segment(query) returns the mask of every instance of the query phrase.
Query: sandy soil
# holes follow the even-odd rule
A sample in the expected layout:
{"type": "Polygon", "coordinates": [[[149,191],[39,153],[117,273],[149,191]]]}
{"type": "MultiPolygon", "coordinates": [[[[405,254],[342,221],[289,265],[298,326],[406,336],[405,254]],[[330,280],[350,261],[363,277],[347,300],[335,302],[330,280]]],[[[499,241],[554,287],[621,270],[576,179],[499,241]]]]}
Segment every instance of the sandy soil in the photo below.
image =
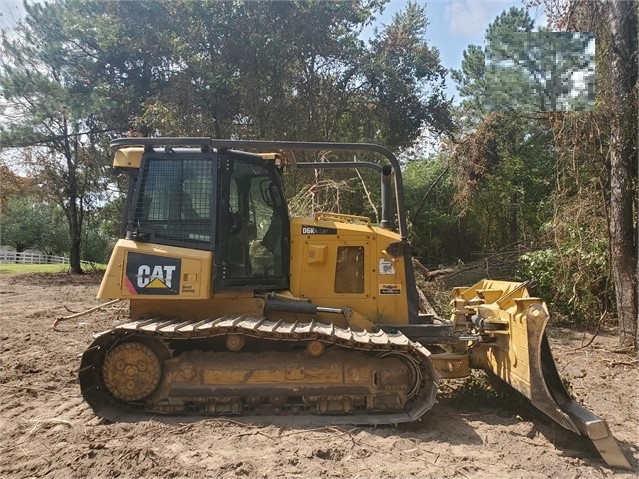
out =
{"type": "Polygon", "coordinates": [[[422,422],[398,427],[358,428],[306,428],[215,419],[155,419],[141,422],[109,424],[95,417],[81,397],[76,378],[80,355],[91,341],[92,333],[106,329],[127,314],[123,303],[62,324],[60,333],[50,329],[54,318],[98,305],[94,297],[100,279],[96,276],[40,275],[17,276],[1,275],[0,286],[0,477],[216,477],[227,478],[326,477],[343,478],[438,477],[545,478],[636,477],[639,448],[639,376],[635,356],[615,352],[616,338],[612,332],[600,332],[591,345],[578,350],[584,335],[565,329],[551,331],[551,342],[560,373],[569,381],[578,400],[607,421],[635,471],[616,471],[609,469],[584,441],[547,421],[522,404],[491,398],[470,402],[460,386],[443,385],[440,401],[422,422]]]}

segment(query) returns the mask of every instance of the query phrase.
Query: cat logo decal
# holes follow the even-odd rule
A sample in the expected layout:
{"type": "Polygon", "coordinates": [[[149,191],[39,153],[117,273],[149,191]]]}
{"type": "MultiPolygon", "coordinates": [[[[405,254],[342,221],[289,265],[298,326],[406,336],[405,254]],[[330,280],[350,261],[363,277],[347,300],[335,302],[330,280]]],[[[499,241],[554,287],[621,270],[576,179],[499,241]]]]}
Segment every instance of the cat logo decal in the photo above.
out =
{"type": "Polygon", "coordinates": [[[127,261],[125,285],[130,294],[159,295],[175,295],[179,294],[180,272],[181,261],[177,259],[151,255],[129,252],[127,261]]]}

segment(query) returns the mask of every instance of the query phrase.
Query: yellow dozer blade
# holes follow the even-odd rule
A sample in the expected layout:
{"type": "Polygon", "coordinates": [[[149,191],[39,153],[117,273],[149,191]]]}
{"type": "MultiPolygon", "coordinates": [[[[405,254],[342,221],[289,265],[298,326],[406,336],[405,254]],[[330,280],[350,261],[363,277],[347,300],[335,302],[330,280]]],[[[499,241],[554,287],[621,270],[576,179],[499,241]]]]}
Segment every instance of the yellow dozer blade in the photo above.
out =
{"type": "Polygon", "coordinates": [[[630,468],[629,463],[621,451],[606,422],[572,400],[561,380],[556,368],[545,331],[549,320],[549,313],[545,303],[541,299],[529,296],[528,283],[483,280],[469,288],[455,288],[453,292],[453,319],[456,329],[466,329],[470,320],[471,327],[480,334],[481,340],[470,347],[470,363],[472,367],[485,370],[497,376],[529,399],[536,408],[567,429],[589,438],[607,463],[613,467],[630,468]]]}

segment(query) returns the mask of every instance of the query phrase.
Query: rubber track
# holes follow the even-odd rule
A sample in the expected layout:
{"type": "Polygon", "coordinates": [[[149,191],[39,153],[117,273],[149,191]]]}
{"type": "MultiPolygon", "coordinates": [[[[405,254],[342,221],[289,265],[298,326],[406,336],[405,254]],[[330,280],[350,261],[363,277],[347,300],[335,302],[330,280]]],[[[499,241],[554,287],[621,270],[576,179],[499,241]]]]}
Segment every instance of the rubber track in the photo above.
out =
{"type": "MultiPolygon", "coordinates": [[[[129,404],[115,400],[105,389],[101,377],[101,365],[108,350],[125,337],[130,336],[153,338],[165,340],[210,338],[230,334],[243,334],[249,337],[273,341],[291,341],[300,342],[318,340],[328,345],[378,353],[391,352],[405,355],[420,365],[422,376],[419,389],[409,402],[410,409],[400,413],[387,414],[315,415],[309,418],[312,424],[341,424],[364,425],[395,424],[416,421],[432,407],[436,401],[438,375],[429,357],[430,353],[425,347],[410,340],[401,333],[355,331],[316,321],[288,323],[281,321],[274,322],[261,317],[243,315],[235,317],[229,316],[205,320],[161,319],[157,318],[124,322],[107,331],[95,335],[95,339],[82,356],[79,378],[82,395],[98,416],[114,421],[135,420],[152,415],[143,411],[144,404],[129,404]]],[[[265,420],[260,415],[256,420],[265,420]]]]}

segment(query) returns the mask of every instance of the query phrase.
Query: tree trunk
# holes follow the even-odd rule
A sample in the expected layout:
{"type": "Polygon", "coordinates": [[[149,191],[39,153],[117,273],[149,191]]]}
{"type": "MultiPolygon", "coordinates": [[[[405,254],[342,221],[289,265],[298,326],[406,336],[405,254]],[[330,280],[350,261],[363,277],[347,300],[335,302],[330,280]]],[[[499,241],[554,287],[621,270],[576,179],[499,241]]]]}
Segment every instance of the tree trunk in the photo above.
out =
{"type": "Polygon", "coordinates": [[[70,253],[69,260],[71,273],[76,274],[83,274],[83,271],[81,267],[81,225],[78,219],[78,207],[76,198],[70,198],[69,213],[70,253]]]}
{"type": "MultiPolygon", "coordinates": [[[[78,193],[78,186],[77,167],[73,155],[78,153],[77,142],[77,136],[75,136],[75,148],[72,149],[68,133],[64,138],[64,146],[67,171],[67,198],[68,204],[65,212],[67,217],[69,229],[70,241],[70,271],[74,274],[83,274],[81,264],[82,213],[82,206],[79,202],[78,193]]],[[[64,124],[64,132],[69,132],[66,114],[63,118],[64,124]]]]}
{"type": "Polygon", "coordinates": [[[611,1],[609,13],[613,41],[610,49],[611,61],[611,73],[614,96],[612,100],[612,114],[610,148],[610,213],[609,226],[611,259],[614,275],[617,308],[620,328],[620,345],[636,347],[638,342],[637,329],[638,318],[636,225],[634,219],[634,204],[637,180],[634,165],[637,153],[636,146],[636,96],[633,88],[637,80],[636,46],[637,42],[637,2],[611,1]]]}

